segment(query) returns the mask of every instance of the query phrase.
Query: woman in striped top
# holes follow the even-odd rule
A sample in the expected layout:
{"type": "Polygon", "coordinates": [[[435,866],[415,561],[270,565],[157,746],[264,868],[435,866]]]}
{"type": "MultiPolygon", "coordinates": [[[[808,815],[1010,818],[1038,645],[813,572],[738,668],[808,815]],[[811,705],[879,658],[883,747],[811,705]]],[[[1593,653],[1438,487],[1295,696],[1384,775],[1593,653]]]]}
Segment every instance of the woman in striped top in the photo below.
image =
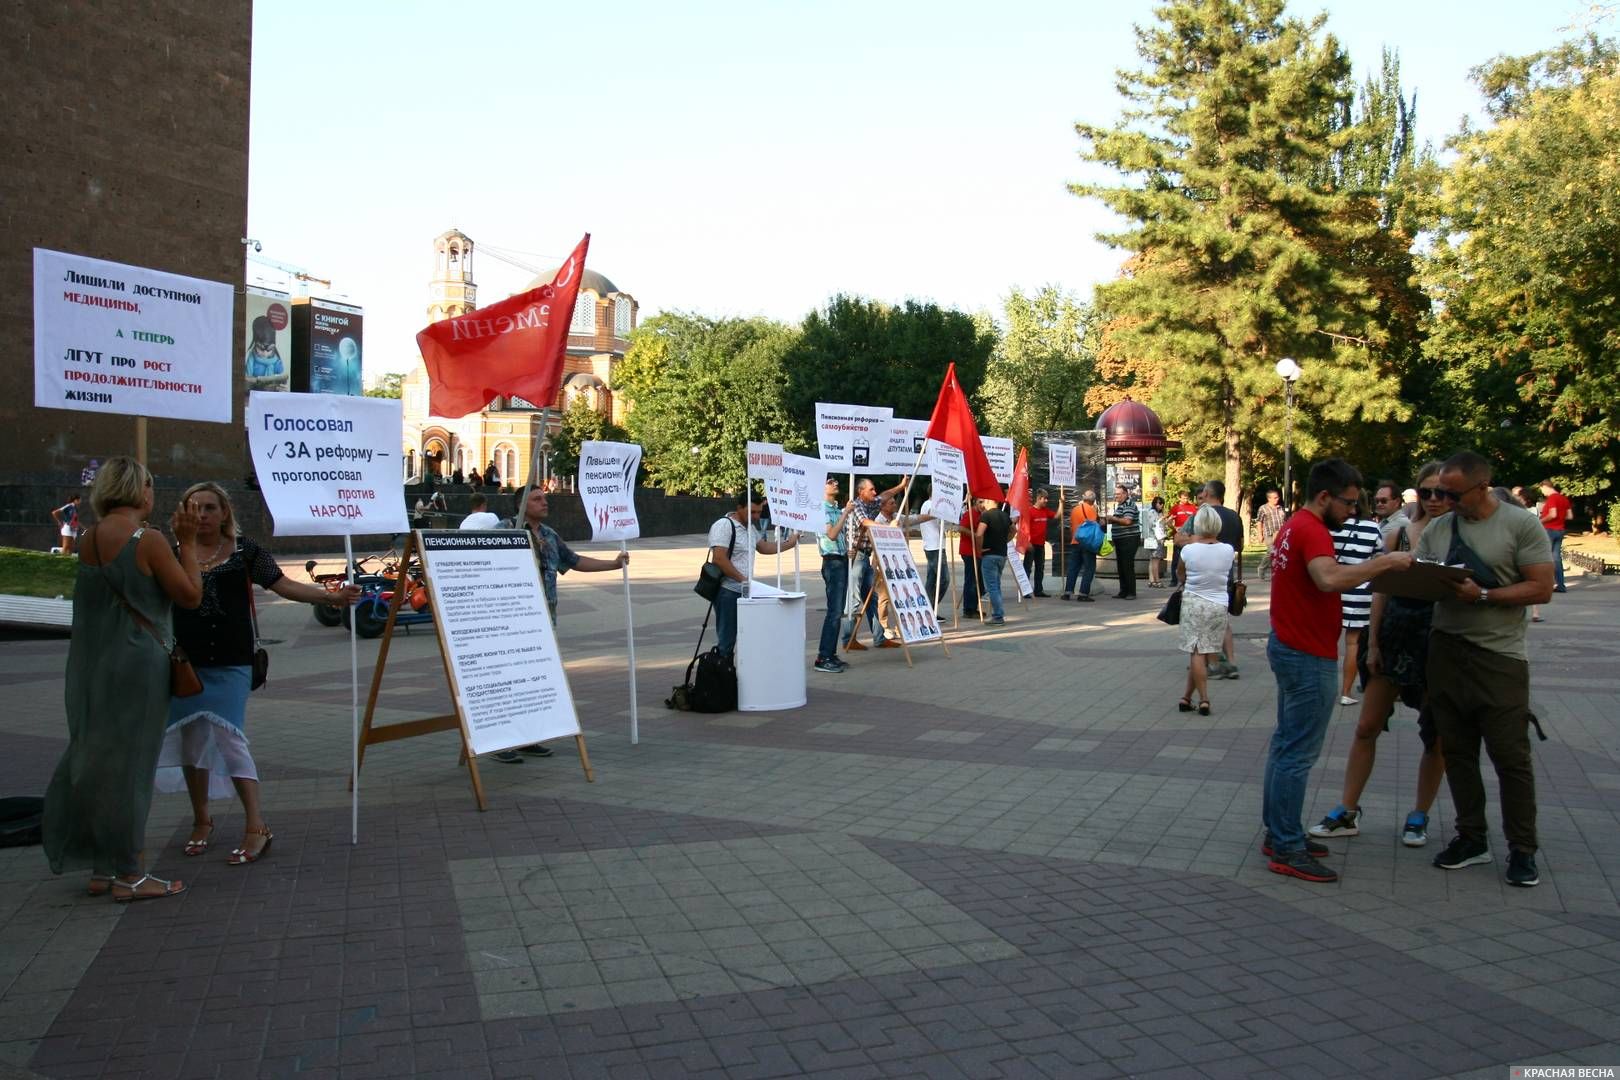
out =
{"type": "MultiPolygon", "coordinates": [[[[1350,697],[1357,671],[1357,660],[1360,638],[1369,621],[1372,598],[1370,583],[1365,582],[1341,594],[1341,624],[1345,632],[1346,650],[1344,659],[1340,706],[1356,705],[1357,699],[1350,697]]],[[[1336,559],[1340,564],[1351,565],[1363,563],[1384,550],[1381,533],[1376,520],[1366,516],[1358,505],[1339,527],[1331,533],[1335,547],[1336,559]]]]}

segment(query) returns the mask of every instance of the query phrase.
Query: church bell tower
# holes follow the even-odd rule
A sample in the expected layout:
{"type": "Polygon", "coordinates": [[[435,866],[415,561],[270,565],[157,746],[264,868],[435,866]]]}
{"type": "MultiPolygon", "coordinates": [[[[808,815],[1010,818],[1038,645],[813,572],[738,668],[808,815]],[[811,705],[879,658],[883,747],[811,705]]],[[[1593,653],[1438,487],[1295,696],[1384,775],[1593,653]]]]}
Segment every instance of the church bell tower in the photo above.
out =
{"type": "Polygon", "coordinates": [[[474,241],[456,228],[437,236],[434,242],[435,270],[430,286],[430,302],[427,310],[429,321],[434,322],[466,314],[476,308],[476,286],[473,274],[474,241]]]}

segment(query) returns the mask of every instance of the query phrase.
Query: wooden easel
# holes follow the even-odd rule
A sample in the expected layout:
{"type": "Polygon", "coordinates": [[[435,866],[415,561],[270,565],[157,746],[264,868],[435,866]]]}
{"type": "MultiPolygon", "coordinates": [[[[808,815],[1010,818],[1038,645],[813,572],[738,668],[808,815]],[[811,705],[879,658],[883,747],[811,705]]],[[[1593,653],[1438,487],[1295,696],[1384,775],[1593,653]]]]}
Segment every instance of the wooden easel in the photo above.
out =
{"type": "MultiPolygon", "coordinates": [[[[902,613],[891,592],[882,560],[874,549],[869,556],[874,575],[873,586],[863,597],[857,610],[850,636],[845,644],[847,650],[849,643],[857,641],[860,625],[868,610],[870,604],[877,601],[880,593],[882,601],[887,603],[895,620],[894,635],[900,646],[909,667],[914,666],[910,652],[910,645],[906,642],[902,628],[902,613]]],[[[940,627],[939,644],[948,658],[949,652],[941,626],[936,615],[935,624],[940,627]]],[[[873,523],[862,521],[861,527],[866,528],[873,523]]],[[[916,568],[914,557],[911,561],[914,572],[916,568]]],[[[909,558],[910,552],[908,544],[907,552],[909,558]]]]}
{"type": "MultiPolygon", "coordinates": [[[[435,637],[454,708],[452,713],[374,727],[373,718],[399,610],[408,591],[408,569],[412,555],[419,549],[417,533],[413,531],[407,535],[398,564],[399,570],[389,608],[364,712],[356,755],[357,769],[362,766],[367,746],[450,730],[459,732],[461,745],[457,764],[466,766],[479,811],[487,810],[487,802],[476,760],[470,749],[470,738],[460,706],[460,692],[443,639],[443,629],[438,619],[434,620],[435,637]]],[[[583,734],[574,737],[587,782],[594,782],[594,773],[589,761],[583,734]]],[[[424,559],[423,582],[427,581],[427,567],[424,559]]],[[[350,786],[352,791],[354,779],[351,775],[350,786]]]]}

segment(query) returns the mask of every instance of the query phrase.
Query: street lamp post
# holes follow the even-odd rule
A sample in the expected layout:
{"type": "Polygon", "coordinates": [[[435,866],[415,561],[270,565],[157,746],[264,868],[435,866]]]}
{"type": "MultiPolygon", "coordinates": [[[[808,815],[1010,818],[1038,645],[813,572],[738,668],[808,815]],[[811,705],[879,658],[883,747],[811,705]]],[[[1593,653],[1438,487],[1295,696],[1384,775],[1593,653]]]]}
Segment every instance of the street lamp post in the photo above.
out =
{"type": "Polygon", "coordinates": [[[1299,365],[1291,358],[1285,357],[1276,364],[1274,370],[1285,382],[1285,453],[1284,504],[1287,509],[1292,510],[1291,460],[1293,388],[1301,373],[1299,365]]]}

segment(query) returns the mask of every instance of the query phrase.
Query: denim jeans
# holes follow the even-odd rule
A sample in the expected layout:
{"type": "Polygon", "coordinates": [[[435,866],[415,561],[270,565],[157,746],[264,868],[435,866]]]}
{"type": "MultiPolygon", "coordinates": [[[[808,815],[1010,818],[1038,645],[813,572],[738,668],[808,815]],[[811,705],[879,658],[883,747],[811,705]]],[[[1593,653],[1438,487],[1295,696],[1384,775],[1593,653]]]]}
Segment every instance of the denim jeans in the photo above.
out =
{"type": "Polygon", "coordinates": [[[990,602],[992,619],[1000,619],[1004,617],[1001,589],[1001,576],[1008,557],[1001,554],[984,554],[980,561],[980,570],[983,580],[984,591],[990,602]]]}
{"type": "Polygon", "coordinates": [[[846,600],[848,575],[848,561],[846,556],[840,555],[824,556],[822,560],[821,574],[826,590],[826,610],[818,646],[817,659],[836,659],[844,604],[846,600]]]}
{"type": "Polygon", "coordinates": [[[925,550],[927,562],[926,585],[928,600],[937,613],[939,606],[935,601],[936,596],[947,597],[949,593],[951,577],[949,566],[949,557],[941,550],[925,550]]]}
{"type": "Polygon", "coordinates": [[[713,604],[719,649],[728,654],[734,654],[737,636],[737,606],[741,593],[722,586],[716,596],[713,604]]]}
{"type": "Polygon", "coordinates": [[[1030,577],[1034,592],[1041,595],[1044,591],[1044,581],[1046,557],[1046,545],[1032,543],[1023,556],[1023,563],[1026,573],[1030,577]]]}
{"type": "Polygon", "coordinates": [[[979,601],[978,578],[972,557],[963,555],[962,560],[963,566],[962,611],[965,616],[974,616],[978,615],[979,601]]]}
{"type": "Polygon", "coordinates": [[[1566,531],[1548,528],[1546,532],[1552,551],[1552,561],[1555,573],[1555,588],[1562,590],[1565,586],[1562,547],[1566,531]]]}
{"type": "Polygon", "coordinates": [[[1069,558],[1066,569],[1065,593],[1075,593],[1076,578],[1080,578],[1080,593],[1089,595],[1096,569],[1097,557],[1095,553],[1085,551],[1080,545],[1072,544],[1068,547],[1069,558]]]}
{"type": "Polygon", "coordinates": [[[1298,851],[1306,845],[1302,818],[1309,775],[1320,754],[1326,729],[1335,709],[1339,676],[1338,659],[1318,657],[1286,646],[1273,634],[1268,641],[1267,656],[1277,684],[1277,724],[1271,740],[1263,784],[1263,823],[1277,854],[1298,851]]]}

